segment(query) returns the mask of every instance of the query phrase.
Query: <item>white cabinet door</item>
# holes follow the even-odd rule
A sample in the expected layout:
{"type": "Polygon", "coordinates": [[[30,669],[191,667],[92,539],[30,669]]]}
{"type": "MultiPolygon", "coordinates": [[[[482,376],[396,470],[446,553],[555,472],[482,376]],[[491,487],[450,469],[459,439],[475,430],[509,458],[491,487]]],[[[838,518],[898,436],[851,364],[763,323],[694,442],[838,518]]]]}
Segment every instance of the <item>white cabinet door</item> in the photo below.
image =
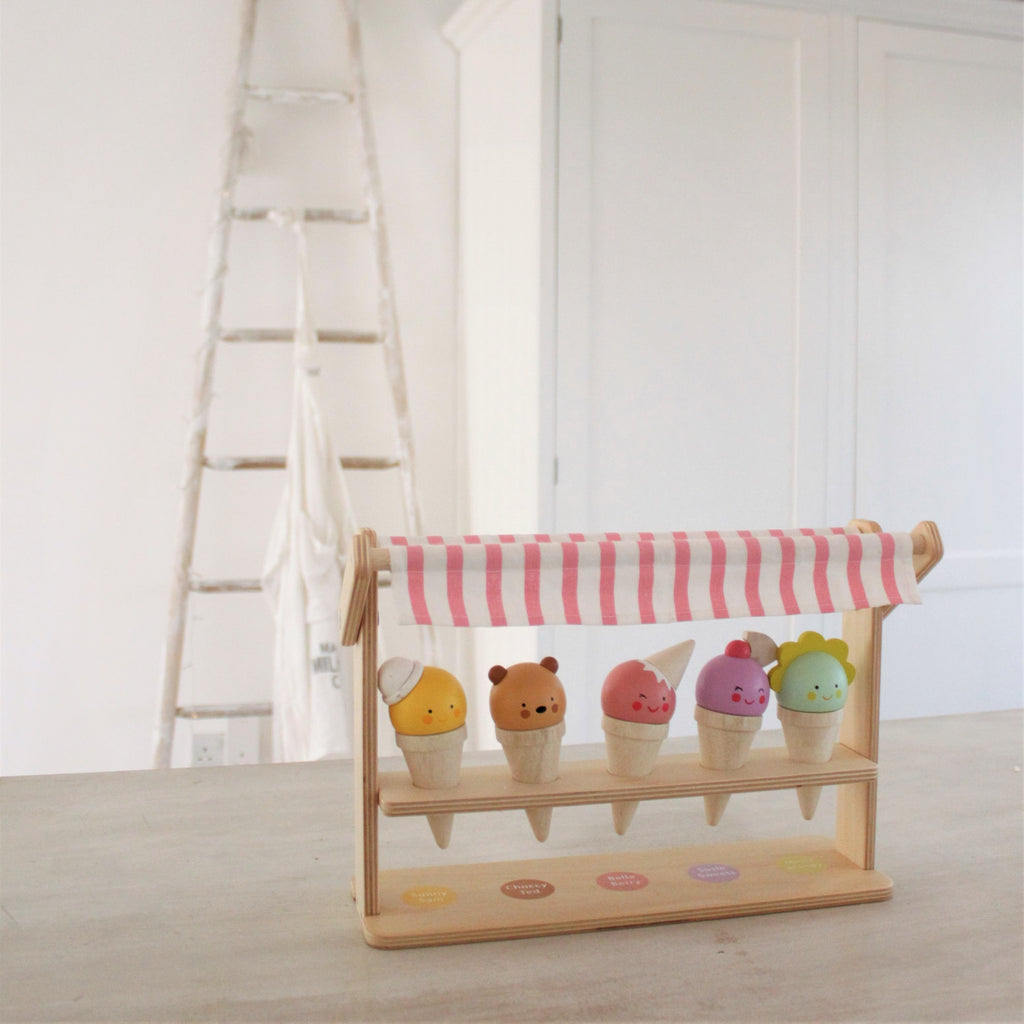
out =
{"type": "Polygon", "coordinates": [[[596,530],[774,526],[823,515],[828,206],[827,17],[743,4],[567,0],[562,5],[559,132],[558,526],[596,530]]]}
{"type": "MultiPolygon", "coordinates": [[[[556,525],[559,530],[621,531],[820,525],[825,516],[828,409],[827,355],[828,223],[828,17],[822,14],[730,3],[563,0],[559,80],[559,236],[556,525]]],[[[620,659],[648,654],[695,631],[691,627],[641,628],[559,634],[556,647],[587,681],[587,736],[600,737],[598,692],[605,671],[620,659]]],[[[708,660],[745,626],[735,622],[710,632],[693,664],[708,660]]]]}
{"type": "Polygon", "coordinates": [[[892,716],[920,713],[945,713],[1019,706],[1021,689],[1022,405],[1022,90],[1020,41],[864,22],[859,28],[859,197],[857,399],[855,488],[858,506],[884,522],[907,526],[914,515],[935,518],[942,531],[947,554],[926,596],[927,616],[898,615],[887,625],[886,656],[893,669],[883,690],[883,713],[892,716]]]}

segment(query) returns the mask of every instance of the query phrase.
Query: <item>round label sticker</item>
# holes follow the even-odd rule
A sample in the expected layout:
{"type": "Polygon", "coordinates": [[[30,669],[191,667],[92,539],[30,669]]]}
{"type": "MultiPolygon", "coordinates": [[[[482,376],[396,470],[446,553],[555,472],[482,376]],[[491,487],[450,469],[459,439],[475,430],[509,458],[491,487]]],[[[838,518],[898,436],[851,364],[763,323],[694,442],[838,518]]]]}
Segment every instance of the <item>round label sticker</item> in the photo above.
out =
{"type": "Polygon", "coordinates": [[[649,879],[641,874],[629,871],[615,871],[603,874],[597,878],[597,884],[604,888],[619,891],[634,891],[646,887],[649,883],[649,879]]]}
{"type": "Polygon", "coordinates": [[[729,865],[712,863],[705,863],[692,866],[688,871],[690,877],[702,882],[728,882],[733,881],[739,877],[740,873],[737,869],[729,865]]]}
{"type": "Polygon", "coordinates": [[[547,881],[536,879],[516,879],[501,885],[501,892],[507,896],[518,899],[538,899],[550,896],[555,890],[553,885],[547,881]]]}
{"type": "Polygon", "coordinates": [[[407,905],[426,907],[448,905],[456,900],[456,892],[443,886],[429,885],[413,888],[403,893],[402,898],[407,905]]]}
{"type": "Polygon", "coordinates": [[[791,854],[778,857],[777,866],[789,872],[800,874],[811,874],[818,873],[824,870],[826,866],[825,861],[818,856],[807,854],[791,854]]]}

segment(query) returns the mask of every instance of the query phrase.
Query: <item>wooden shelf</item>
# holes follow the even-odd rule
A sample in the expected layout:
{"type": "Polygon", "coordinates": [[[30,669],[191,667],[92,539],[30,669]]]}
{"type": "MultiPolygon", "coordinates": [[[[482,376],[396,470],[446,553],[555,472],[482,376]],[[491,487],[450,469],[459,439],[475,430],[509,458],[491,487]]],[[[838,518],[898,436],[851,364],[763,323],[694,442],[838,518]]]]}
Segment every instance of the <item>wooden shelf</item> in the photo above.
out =
{"type": "Polygon", "coordinates": [[[697,754],[668,755],[659,760],[654,772],[641,780],[610,776],[604,760],[562,761],[559,779],[551,783],[530,785],[513,781],[504,763],[463,769],[461,784],[455,789],[431,790],[414,787],[406,770],[379,773],[379,805],[385,816],[404,816],[451,812],[473,812],[606,803],[622,800],[646,800],[701,796],[705,794],[764,791],[812,785],[833,785],[871,781],[877,779],[877,764],[842,745],[837,745],[831,761],[816,766],[789,761],[785,747],[754,750],[743,768],[717,772],[701,767],[697,754]]]}
{"type": "Polygon", "coordinates": [[[381,913],[363,918],[366,942],[382,949],[548,935],[634,925],[700,920],[882,901],[891,897],[892,880],[877,871],[862,869],[836,851],[831,841],[818,836],[510,862],[414,868],[380,872],[381,913]]]}

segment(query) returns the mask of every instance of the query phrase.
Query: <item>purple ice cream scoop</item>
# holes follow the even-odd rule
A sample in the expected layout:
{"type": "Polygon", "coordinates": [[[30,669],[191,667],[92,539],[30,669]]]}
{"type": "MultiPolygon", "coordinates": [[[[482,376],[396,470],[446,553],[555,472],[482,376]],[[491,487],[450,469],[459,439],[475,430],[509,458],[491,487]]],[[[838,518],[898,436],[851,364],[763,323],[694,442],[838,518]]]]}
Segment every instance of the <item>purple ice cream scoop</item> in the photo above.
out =
{"type": "Polygon", "coordinates": [[[724,653],[710,660],[700,671],[696,684],[696,701],[699,706],[718,713],[746,716],[761,716],[767,707],[770,690],[768,678],[760,664],[752,658],[750,645],[744,639],[729,642],[724,653]]]}

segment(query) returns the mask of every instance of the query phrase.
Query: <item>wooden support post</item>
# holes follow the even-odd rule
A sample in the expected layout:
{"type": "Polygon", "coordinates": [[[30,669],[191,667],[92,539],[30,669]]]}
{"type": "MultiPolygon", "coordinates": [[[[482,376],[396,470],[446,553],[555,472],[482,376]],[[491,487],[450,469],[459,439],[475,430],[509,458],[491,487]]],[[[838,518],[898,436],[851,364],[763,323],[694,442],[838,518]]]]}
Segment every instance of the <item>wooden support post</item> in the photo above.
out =
{"type": "MultiPolygon", "coordinates": [[[[359,913],[363,918],[379,914],[378,859],[378,783],[376,677],[377,669],[377,597],[376,572],[370,565],[370,551],[376,543],[376,535],[371,530],[361,530],[353,539],[348,567],[352,574],[352,587],[343,587],[343,633],[346,624],[352,625],[352,607],[361,608],[355,641],[354,732],[353,766],[354,774],[354,810],[355,866],[354,892],[359,913]]],[[[345,640],[352,645],[351,630],[345,640]]]]}
{"type": "MultiPolygon", "coordinates": [[[[862,756],[877,763],[879,737],[882,621],[894,608],[889,606],[844,613],[843,619],[843,638],[849,646],[849,660],[858,670],[850,689],[839,738],[840,742],[862,756]]],[[[841,786],[837,790],[837,817],[836,840],[837,850],[866,870],[874,867],[877,802],[877,780],[841,786]]],[[[927,520],[914,528],[914,568],[917,579],[921,580],[942,558],[943,546],[936,524],[927,520]]],[[[866,520],[855,520],[850,526],[864,533],[881,532],[879,524],[866,520]]]]}
{"type": "MultiPolygon", "coordinates": [[[[843,614],[843,638],[849,648],[849,660],[856,668],[856,675],[849,691],[839,738],[841,743],[872,761],[877,762],[880,712],[881,627],[885,609],[868,608],[843,614]]],[[[877,781],[871,781],[838,787],[837,795],[836,848],[840,852],[863,869],[874,869],[877,807],[877,781]]],[[[880,526],[872,521],[856,520],[850,525],[863,533],[880,532],[880,526]]]]}

